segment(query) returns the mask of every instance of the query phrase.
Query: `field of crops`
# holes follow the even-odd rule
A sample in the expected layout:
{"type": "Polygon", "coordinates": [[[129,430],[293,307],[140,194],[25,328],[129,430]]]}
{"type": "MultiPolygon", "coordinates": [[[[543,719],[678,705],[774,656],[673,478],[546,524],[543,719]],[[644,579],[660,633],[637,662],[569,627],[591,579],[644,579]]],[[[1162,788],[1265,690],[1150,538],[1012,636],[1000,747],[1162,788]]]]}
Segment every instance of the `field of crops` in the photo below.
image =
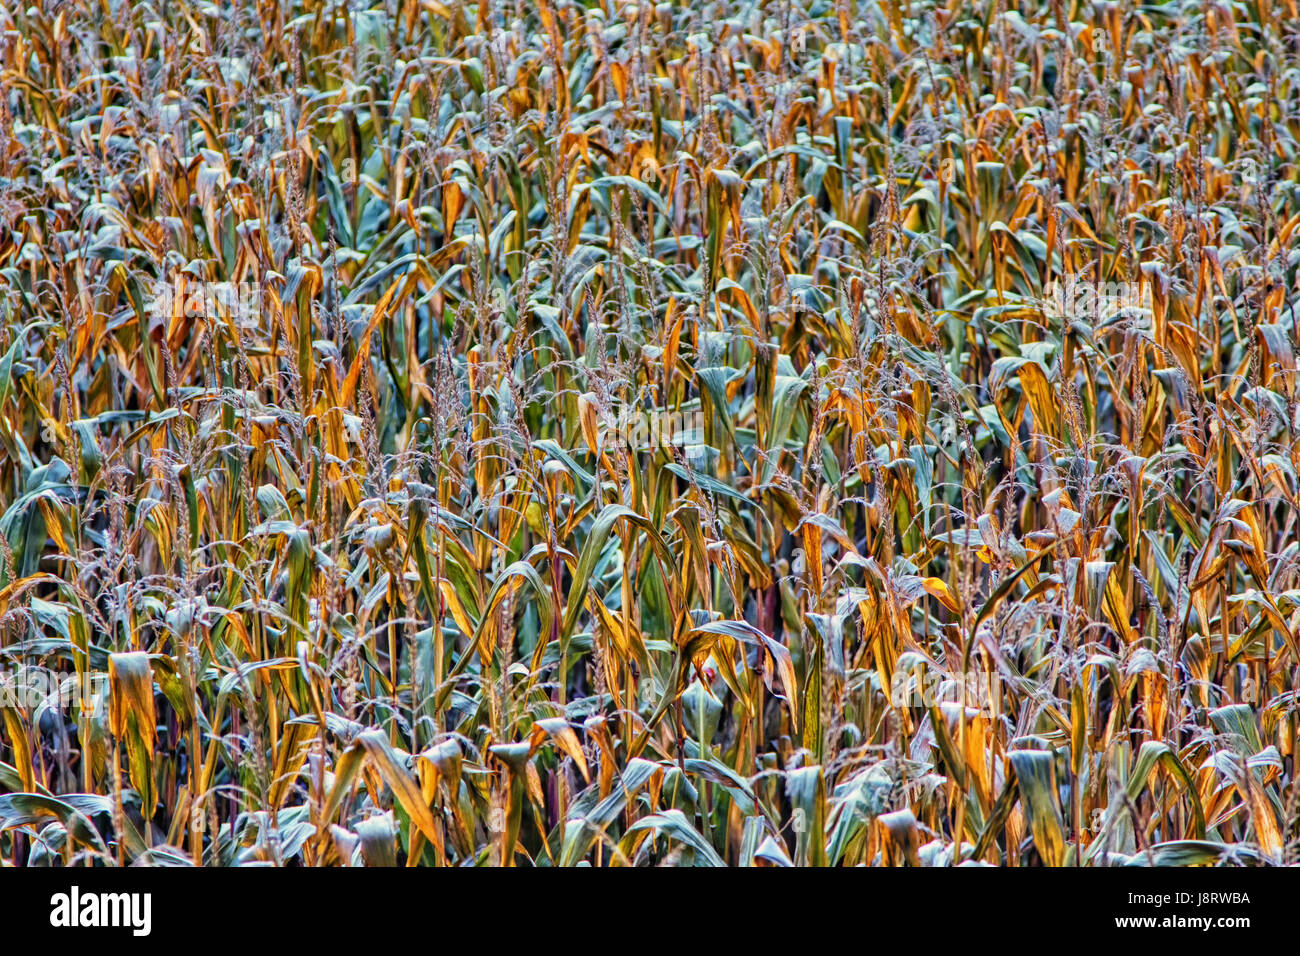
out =
{"type": "Polygon", "coordinates": [[[0,865],[555,866],[1073,866],[1292,864],[1300,852],[1300,444],[1296,328],[1300,165],[1300,13],[1295,0],[703,0],[655,4],[639,0],[241,0],[36,0],[0,12],[0,865]]]}

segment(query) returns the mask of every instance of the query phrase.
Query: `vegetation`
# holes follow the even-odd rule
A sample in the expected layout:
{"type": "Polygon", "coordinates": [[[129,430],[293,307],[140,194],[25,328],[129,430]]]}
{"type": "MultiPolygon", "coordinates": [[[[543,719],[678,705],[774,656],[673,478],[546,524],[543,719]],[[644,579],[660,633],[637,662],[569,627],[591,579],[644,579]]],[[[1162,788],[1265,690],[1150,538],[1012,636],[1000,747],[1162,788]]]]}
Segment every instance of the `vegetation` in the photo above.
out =
{"type": "Polygon", "coordinates": [[[1294,0],[913,0],[340,2],[41,0],[0,10],[0,850],[5,865],[1215,865],[1293,863],[1300,835],[1297,690],[1300,686],[1300,460],[1296,349],[1300,15],[1294,0]]]}

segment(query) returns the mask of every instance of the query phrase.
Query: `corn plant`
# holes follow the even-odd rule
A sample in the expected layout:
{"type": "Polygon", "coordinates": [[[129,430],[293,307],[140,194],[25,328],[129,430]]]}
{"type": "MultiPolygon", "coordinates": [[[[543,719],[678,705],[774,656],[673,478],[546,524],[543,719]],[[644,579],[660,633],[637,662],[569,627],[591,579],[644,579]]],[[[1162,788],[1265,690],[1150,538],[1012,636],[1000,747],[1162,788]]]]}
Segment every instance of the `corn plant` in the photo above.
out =
{"type": "Polygon", "coordinates": [[[1297,364],[1300,13],[1294,0],[699,0],[684,4],[626,0],[265,0],[35,0],[0,10],[0,854],[3,866],[1285,865],[1300,849],[1300,580],[1297,364]]]}

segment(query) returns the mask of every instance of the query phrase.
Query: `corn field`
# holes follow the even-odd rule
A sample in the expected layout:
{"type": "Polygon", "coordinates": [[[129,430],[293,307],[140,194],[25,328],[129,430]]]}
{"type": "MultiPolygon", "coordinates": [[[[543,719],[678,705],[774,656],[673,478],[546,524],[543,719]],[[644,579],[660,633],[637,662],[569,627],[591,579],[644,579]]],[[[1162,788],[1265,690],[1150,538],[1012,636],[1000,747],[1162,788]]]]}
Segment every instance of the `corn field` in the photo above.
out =
{"type": "Polygon", "coordinates": [[[1296,332],[1300,283],[1300,11],[1295,0],[535,0],[142,0],[31,0],[0,11],[0,866],[1286,866],[1300,858],[1300,411],[1296,332]]]}

